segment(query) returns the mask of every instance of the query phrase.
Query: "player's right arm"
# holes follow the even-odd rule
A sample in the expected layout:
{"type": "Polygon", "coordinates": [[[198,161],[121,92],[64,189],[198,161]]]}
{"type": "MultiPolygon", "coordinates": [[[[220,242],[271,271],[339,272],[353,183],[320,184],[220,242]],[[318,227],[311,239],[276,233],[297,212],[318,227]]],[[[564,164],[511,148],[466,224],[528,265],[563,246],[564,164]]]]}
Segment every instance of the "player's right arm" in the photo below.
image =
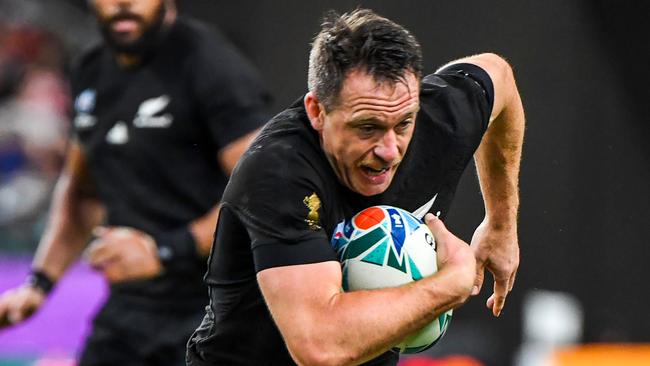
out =
{"type": "Polygon", "coordinates": [[[438,252],[441,269],[434,275],[401,287],[364,291],[342,292],[341,287],[341,266],[335,261],[270,268],[258,272],[258,281],[266,302],[292,356],[298,364],[321,365],[356,365],[376,357],[390,349],[408,335],[422,328],[444,312],[460,305],[468,298],[474,281],[475,261],[474,256],[468,245],[446,230],[441,221],[430,214],[426,218],[438,244],[438,252]]]}
{"type": "MultiPolygon", "coordinates": [[[[103,210],[99,202],[93,198],[92,185],[89,178],[84,155],[78,143],[72,141],[67,152],[65,165],[56,185],[54,192],[48,224],[43,235],[32,264],[32,270],[42,273],[53,282],[57,281],[65,271],[80,255],[87,243],[93,229],[102,220],[103,210]]],[[[6,292],[0,296],[0,328],[5,326],[22,321],[39,309],[46,297],[46,293],[40,288],[31,284],[24,284],[6,292]]]]}

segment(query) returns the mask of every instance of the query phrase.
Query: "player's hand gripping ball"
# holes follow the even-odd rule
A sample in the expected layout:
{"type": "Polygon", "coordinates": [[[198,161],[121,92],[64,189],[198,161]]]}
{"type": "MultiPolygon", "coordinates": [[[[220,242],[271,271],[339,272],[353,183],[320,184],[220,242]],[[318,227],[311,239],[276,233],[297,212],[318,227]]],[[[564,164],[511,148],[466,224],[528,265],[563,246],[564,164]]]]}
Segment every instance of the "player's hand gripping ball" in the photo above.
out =
{"type": "MultiPolygon", "coordinates": [[[[436,244],[430,230],[422,221],[403,209],[389,206],[372,206],[360,212],[350,219],[339,224],[334,232],[332,243],[342,265],[344,291],[352,291],[362,289],[373,289],[398,286],[421,279],[436,272],[437,266],[436,244]]],[[[431,347],[444,335],[452,316],[451,309],[419,331],[409,336],[396,347],[403,353],[415,353],[423,351],[431,347]]]]}

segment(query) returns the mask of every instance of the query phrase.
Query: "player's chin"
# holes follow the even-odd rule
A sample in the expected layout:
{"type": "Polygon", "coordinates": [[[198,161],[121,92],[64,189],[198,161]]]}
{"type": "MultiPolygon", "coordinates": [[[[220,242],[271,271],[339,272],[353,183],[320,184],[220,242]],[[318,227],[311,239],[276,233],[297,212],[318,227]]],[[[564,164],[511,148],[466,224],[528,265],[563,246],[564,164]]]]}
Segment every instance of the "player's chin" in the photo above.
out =
{"type": "Polygon", "coordinates": [[[120,49],[128,50],[134,48],[139,42],[141,37],[139,33],[112,33],[111,36],[112,43],[120,49]]]}

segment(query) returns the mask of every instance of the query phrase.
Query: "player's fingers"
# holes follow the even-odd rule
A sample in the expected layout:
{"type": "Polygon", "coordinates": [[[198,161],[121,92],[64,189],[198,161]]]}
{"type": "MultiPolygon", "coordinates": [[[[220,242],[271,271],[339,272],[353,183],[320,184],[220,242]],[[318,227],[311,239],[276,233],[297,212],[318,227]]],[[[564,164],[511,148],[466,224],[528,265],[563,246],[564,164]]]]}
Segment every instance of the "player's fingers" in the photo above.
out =
{"type": "Polygon", "coordinates": [[[19,289],[17,289],[8,294],[5,300],[5,309],[6,319],[9,324],[13,324],[16,316],[15,313],[18,302],[19,293],[19,289]]]}
{"type": "Polygon", "coordinates": [[[451,254],[451,244],[452,240],[449,240],[451,235],[444,225],[441,220],[432,214],[428,213],[430,214],[425,215],[424,220],[433,235],[436,244],[437,260],[439,267],[445,264],[448,260],[451,254]]]}
{"type": "Polygon", "coordinates": [[[508,292],[512,291],[516,278],[517,271],[515,270],[512,274],[508,282],[508,292]]]}
{"type": "Polygon", "coordinates": [[[103,236],[108,233],[109,230],[110,229],[104,226],[98,226],[93,229],[92,234],[97,237],[99,237],[103,236]]]}
{"type": "Polygon", "coordinates": [[[12,297],[8,307],[8,313],[7,317],[10,323],[13,324],[17,323],[23,320],[27,316],[29,304],[29,299],[23,289],[17,292],[15,296],[12,297]]]}
{"type": "Polygon", "coordinates": [[[0,328],[4,327],[11,324],[10,323],[8,317],[8,305],[7,294],[4,294],[0,299],[0,328]]]}
{"type": "Polygon", "coordinates": [[[89,245],[84,254],[84,256],[88,262],[92,267],[99,267],[99,262],[98,258],[100,258],[102,252],[106,250],[102,244],[101,240],[96,239],[89,245]]]}
{"type": "Polygon", "coordinates": [[[492,310],[494,303],[494,299],[495,295],[493,294],[487,299],[486,303],[486,307],[491,310],[492,310]]]}
{"type": "Polygon", "coordinates": [[[477,262],[476,271],[476,273],[474,285],[472,289],[471,295],[474,296],[479,294],[483,284],[484,278],[484,267],[483,263],[481,263],[477,262]]]}
{"type": "Polygon", "coordinates": [[[505,303],[507,295],[507,288],[508,284],[507,281],[499,280],[495,279],[494,288],[494,292],[492,296],[493,298],[493,304],[492,309],[493,315],[497,317],[500,315],[505,303]]]}
{"type": "Polygon", "coordinates": [[[23,318],[22,314],[19,310],[15,309],[10,310],[7,317],[10,324],[15,324],[20,322],[23,318]]]}
{"type": "Polygon", "coordinates": [[[13,324],[18,323],[24,320],[32,315],[36,310],[35,304],[27,302],[23,302],[9,312],[8,319],[13,324]]]}
{"type": "Polygon", "coordinates": [[[442,240],[445,236],[450,234],[441,220],[434,215],[430,213],[425,215],[424,220],[427,225],[431,231],[433,235],[436,240],[442,240]]]}
{"type": "Polygon", "coordinates": [[[0,313],[0,329],[1,329],[10,325],[12,325],[11,324],[6,313],[0,313]]]}
{"type": "Polygon", "coordinates": [[[100,240],[98,240],[90,246],[87,252],[87,258],[90,265],[95,268],[100,268],[104,266],[109,262],[117,260],[119,253],[113,249],[109,244],[100,240]]]}
{"type": "Polygon", "coordinates": [[[106,266],[103,270],[104,275],[109,283],[114,283],[119,282],[124,280],[125,276],[125,270],[117,263],[113,263],[106,266]]]}

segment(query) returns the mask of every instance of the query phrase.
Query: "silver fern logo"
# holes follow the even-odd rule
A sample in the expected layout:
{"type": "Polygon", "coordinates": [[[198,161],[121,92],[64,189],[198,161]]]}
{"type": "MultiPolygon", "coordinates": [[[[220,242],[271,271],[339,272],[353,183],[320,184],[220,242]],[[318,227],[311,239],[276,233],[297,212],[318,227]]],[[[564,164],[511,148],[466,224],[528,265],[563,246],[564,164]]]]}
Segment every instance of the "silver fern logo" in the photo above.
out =
{"type": "Polygon", "coordinates": [[[133,121],[133,125],[138,128],[166,128],[170,126],[173,120],[173,116],[169,113],[161,114],[169,104],[171,100],[169,96],[165,95],[161,95],[161,96],[143,101],[140,105],[133,121]]]}

